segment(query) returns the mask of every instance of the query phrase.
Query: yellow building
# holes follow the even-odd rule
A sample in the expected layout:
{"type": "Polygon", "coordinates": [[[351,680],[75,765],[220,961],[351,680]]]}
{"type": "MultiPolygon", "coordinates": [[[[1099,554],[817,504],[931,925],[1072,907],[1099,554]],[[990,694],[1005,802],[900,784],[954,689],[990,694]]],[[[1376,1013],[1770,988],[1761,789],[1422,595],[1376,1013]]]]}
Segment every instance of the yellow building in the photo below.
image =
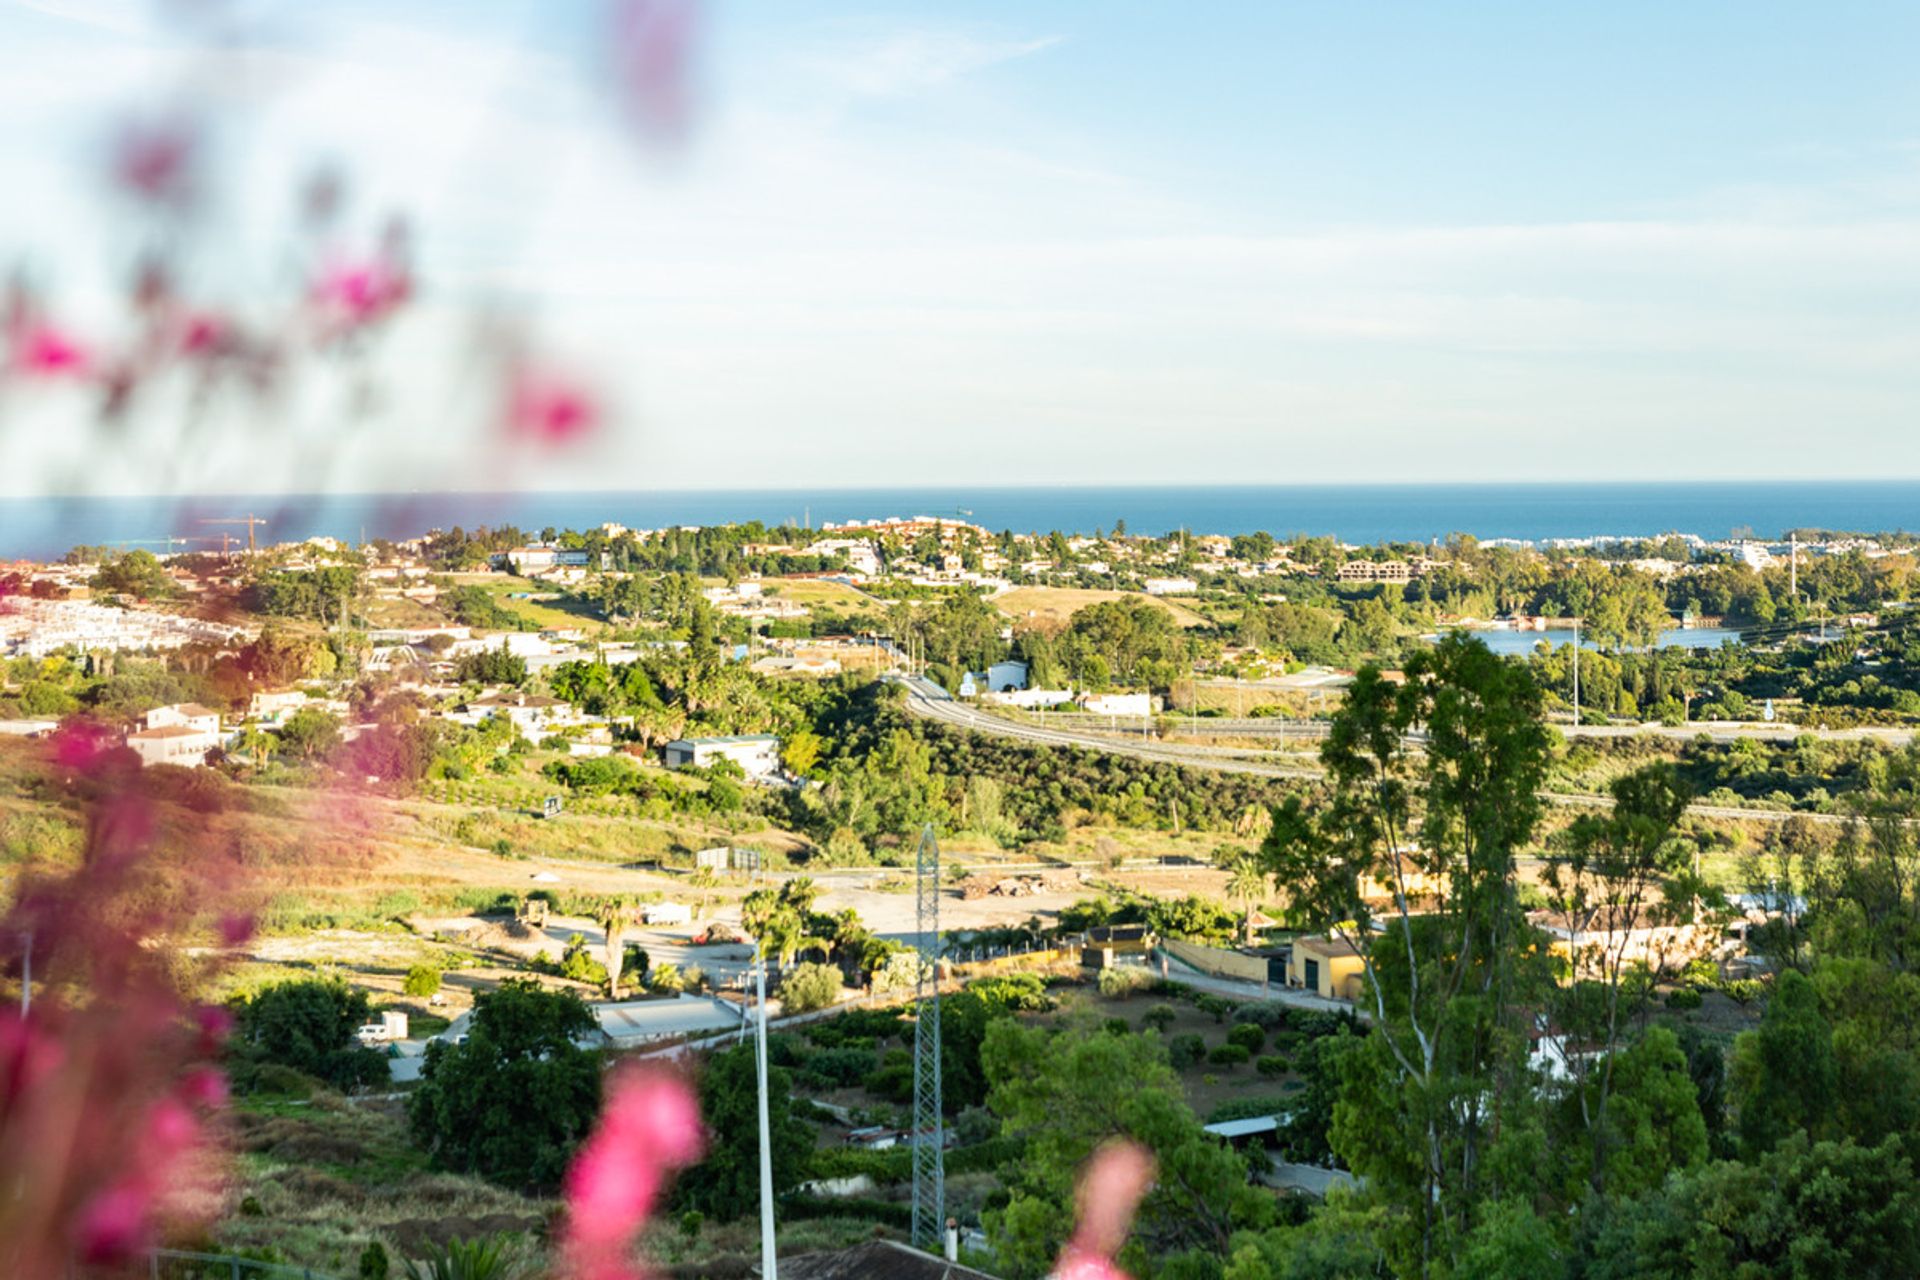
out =
{"type": "Polygon", "coordinates": [[[1360,997],[1364,984],[1364,964],[1360,952],[1346,939],[1323,937],[1302,937],[1294,941],[1288,963],[1288,984],[1292,987],[1313,991],[1325,998],[1353,1000],[1360,997]]]}

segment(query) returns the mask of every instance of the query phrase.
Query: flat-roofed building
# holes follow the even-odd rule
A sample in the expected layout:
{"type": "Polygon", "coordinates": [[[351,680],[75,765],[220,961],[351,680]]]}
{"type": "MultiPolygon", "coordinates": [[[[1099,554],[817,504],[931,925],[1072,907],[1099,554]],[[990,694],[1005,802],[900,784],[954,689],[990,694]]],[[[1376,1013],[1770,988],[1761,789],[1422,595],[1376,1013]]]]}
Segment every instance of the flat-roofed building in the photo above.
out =
{"type": "Polygon", "coordinates": [[[765,778],[775,776],[780,769],[778,736],[769,735],[740,735],[678,739],[666,744],[663,750],[664,762],[668,768],[707,767],[722,759],[732,760],[751,778],[765,778]]]}

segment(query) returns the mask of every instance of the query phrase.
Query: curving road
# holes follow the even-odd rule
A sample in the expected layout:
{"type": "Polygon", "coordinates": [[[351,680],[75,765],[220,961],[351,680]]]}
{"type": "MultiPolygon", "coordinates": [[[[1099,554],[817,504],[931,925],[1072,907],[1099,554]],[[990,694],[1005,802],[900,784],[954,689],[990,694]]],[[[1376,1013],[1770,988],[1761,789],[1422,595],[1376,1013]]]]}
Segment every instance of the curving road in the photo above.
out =
{"type": "MultiPolygon", "coordinates": [[[[967,730],[1039,744],[1108,752],[1190,767],[1287,779],[1311,780],[1325,776],[1319,768],[1275,764],[1235,750],[1122,739],[1078,729],[1040,727],[999,717],[957,700],[932,681],[916,676],[897,677],[907,690],[906,709],[912,714],[967,730]]],[[[1822,823],[1845,823],[1845,816],[1790,812],[1694,803],[1687,810],[1695,816],[1733,820],[1779,823],[1797,815],[1822,823]]],[[[1541,798],[1552,804],[1577,807],[1611,807],[1610,797],[1541,791],[1541,798]]]]}
{"type": "Polygon", "coordinates": [[[1080,731],[1042,727],[1004,719],[954,699],[943,689],[925,677],[911,676],[900,679],[908,691],[907,710],[912,714],[968,730],[1040,744],[1113,752],[1141,759],[1278,778],[1311,779],[1322,776],[1322,770],[1278,765],[1229,749],[1197,747],[1117,740],[1080,731]]]}

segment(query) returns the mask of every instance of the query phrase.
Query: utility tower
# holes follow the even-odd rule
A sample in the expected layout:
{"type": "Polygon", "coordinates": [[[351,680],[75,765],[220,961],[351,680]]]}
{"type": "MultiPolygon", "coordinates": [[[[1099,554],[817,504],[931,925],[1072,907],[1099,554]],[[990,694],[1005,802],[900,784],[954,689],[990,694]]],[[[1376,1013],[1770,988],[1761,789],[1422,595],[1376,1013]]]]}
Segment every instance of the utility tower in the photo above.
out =
{"type": "Polygon", "coordinates": [[[919,962],[915,1026],[911,1238],[913,1244],[939,1254],[945,1229],[940,1017],[938,967],[941,947],[939,933],[939,851],[932,824],[926,824],[921,835],[916,858],[916,922],[919,962]]]}

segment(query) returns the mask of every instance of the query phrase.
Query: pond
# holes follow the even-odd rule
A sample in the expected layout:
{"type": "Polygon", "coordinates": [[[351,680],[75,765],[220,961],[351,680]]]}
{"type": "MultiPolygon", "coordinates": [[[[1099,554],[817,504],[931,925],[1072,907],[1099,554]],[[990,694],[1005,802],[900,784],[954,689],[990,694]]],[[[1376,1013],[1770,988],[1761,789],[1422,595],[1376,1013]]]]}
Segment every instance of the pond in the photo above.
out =
{"type": "MultiPolygon", "coordinates": [[[[1572,642],[1574,633],[1570,628],[1555,628],[1542,631],[1472,630],[1467,633],[1481,640],[1492,651],[1499,654],[1528,654],[1541,642],[1558,647],[1572,642]]],[[[1658,648],[1715,648],[1741,641],[1741,633],[1737,629],[1713,627],[1677,628],[1663,630],[1657,642],[1658,648]]],[[[1588,633],[1581,636],[1581,647],[1593,650],[1600,649],[1588,633]]]]}

